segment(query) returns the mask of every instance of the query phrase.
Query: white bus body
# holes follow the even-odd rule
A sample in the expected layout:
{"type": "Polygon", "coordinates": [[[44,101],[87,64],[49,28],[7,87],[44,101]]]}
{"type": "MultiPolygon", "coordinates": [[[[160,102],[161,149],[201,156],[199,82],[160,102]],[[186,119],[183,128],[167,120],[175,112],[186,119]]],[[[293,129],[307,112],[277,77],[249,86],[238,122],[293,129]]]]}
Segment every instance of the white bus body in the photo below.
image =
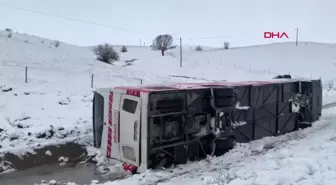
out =
{"type": "MultiPolygon", "coordinates": [[[[294,95],[301,94],[305,91],[303,82],[294,80],[283,80],[279,81],[263,81],[241,82],[232,83],[228,82],[197,83],[127,87],[104,88],[95,90],[93,108],[93,122],[94,142],[95,146],[101,148],[106,157],[123,162],[131,172],[144,172],[149,168],[172,163],[183,163],[187,160],[197,160],[202,155],[214,154],[214,147],[228,149],[233,148],[234,141],[241,142],[247,142],[261,137],[280,134],[296,130],[299,123],[313,122],[321,115],[319,106],[321,98],[317,97],[314,115],[310,115],[309,119],[290,109],[281,112],[278,106],[292,106],[294,95]],[[248,111],[263,109],[272,110],[276,114],[288,115],[288,119],[294,119],[290,122],[287,120],[285,129],[277,116],[272,117],[264,113],[259,115],[255,112],[247,114],[248,111]],[[269,134],[257,129],[259,124],[270,129],[269,134]],[[268,119],[267,123],[257,119],[261,115],[268,119]],[[239,121],[244,121],[248,123],[240,126],[233,126],[239,121]],[[259,96],[264,97],[264,101],[258,104],[259,96]],[[245,107],[244,109],[237,107],[238,104],[245,107]],[[245,116],[236,116],[242,112],[245,116]],[[276,124],[273,128],[269,122],[276,124]],[[283,131],[279,128],[283,126],[283,131]],[[273,132],[274,128],[278,130],[273,132]]],[[[314,87],[319,87],[318,81],[314,87]]],[[[314,82],[305,82],[309,85],[314,82]]]]}

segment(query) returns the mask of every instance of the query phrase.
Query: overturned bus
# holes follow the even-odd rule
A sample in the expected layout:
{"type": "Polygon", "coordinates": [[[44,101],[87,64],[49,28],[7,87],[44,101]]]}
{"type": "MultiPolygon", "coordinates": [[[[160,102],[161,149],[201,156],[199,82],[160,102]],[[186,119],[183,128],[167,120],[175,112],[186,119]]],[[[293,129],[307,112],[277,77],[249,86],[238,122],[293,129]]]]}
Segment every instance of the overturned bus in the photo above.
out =
{"type": "Polygon", "coordinates": [[[94,146],[101,149],[106,157],[123,162],[125,168],[133,172],[143,172],[150,168],[155,168],[177,164],[183,164],[190,160],[198,160],[210,155],[221,155],[232,148],[236,142],[247,142],[267,136],[275,136],[291,132],[310,125],[321,117],[322,101],[322,86],[320,80],[291,80],[262,81],[194,83],[109,88],[97,89],[94,94],[93,109],[93,120],[94,146]]]}

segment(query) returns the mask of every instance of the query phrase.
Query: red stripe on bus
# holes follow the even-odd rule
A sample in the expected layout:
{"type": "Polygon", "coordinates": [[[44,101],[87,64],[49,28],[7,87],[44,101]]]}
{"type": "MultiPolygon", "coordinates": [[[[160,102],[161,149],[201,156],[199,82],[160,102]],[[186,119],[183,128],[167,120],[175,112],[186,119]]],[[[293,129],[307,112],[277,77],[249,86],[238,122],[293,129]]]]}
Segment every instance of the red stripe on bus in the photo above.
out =
{"type": "Polygon", "coordinates": [[[112,119],[112,113],[113,97],[113,92],[110,92],[109,98],[108,119],[108,131],[107,144],[106,151],[106,155],[109,159],[111,157],[112,149],[112,121],[113,117],[112,119]]]}

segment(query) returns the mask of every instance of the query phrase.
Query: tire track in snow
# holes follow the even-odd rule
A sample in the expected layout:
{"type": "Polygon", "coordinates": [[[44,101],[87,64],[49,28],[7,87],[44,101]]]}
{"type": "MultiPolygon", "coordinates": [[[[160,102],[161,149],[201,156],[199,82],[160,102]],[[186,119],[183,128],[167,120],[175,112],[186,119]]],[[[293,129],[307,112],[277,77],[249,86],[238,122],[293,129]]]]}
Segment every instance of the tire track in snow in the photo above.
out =
{"type": "Polygon", "coordinates": [[[322,106],[322,109],[326,109],[334,107],[336,107],[336,102],[333,102],[326,104],[322,106]]]}

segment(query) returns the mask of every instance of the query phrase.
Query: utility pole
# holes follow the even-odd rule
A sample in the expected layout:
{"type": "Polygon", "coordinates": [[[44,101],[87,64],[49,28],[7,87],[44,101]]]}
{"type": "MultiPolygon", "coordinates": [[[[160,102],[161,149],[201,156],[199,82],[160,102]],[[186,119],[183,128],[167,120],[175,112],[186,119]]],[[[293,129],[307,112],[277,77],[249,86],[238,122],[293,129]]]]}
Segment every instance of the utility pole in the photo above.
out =
{"type": "Polygon", "coordinates": [[[180,36],[180,66],[182,69],[182,39],[180,36]]]}
{"type": "Polygon", "coordinates": [[[295,29],[296,31],[296,46],[298,46],[298,38],[299,28],[295,29]]]}

